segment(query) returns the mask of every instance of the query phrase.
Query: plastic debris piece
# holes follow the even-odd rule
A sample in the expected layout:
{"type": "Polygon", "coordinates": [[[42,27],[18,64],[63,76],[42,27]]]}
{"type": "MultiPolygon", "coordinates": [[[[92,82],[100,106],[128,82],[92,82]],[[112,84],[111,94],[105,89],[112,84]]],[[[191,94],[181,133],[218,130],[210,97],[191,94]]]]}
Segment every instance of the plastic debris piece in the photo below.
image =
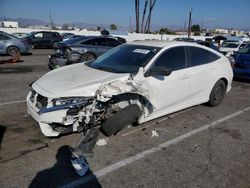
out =
{"type": "Polygon", "coordinates": [[[107,145],[108,138],[102,138],[104,139],[99,139],[96,143],[97,146],[102,146],[107,145]]]}
{"type": "Polygon", "coordinates": [[[152,130],[151,133],[151,137],[159,137],[159,136],[156,130],[152,130]]]}
{"type": "Polygon", "coordinates": [[[84,157],[83,156],[79,156],[73,159],[71,159],[72,166],[73,166],[78,175],[83,176],[86,174],[89,169],[89,167],[84,157]]]}

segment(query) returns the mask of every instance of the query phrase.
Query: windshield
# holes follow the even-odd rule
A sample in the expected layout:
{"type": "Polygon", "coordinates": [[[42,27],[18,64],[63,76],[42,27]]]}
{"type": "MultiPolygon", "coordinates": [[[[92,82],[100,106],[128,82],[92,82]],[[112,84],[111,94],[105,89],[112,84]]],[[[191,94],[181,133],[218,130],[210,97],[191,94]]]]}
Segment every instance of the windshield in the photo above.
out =
{"type": "Polygon", "coordinates": [[[148,46],[138,45],[131,45],[125,44],[118,47],[114,48],[96,59],[96,60],[91,63],[87,63],[86,65],[96,69],[104,70],[106,71],[120,73],[133,73],[138,72],[138,71],[140,67],[144,67],[153,57],[160,49],[161,48],[148,46]]]}
{"type": "Polygon", "coordinates": [[[242,48],[238,50],[238,53],[243,54],[250,54],[250,44],[247,45],[242,48]]]}

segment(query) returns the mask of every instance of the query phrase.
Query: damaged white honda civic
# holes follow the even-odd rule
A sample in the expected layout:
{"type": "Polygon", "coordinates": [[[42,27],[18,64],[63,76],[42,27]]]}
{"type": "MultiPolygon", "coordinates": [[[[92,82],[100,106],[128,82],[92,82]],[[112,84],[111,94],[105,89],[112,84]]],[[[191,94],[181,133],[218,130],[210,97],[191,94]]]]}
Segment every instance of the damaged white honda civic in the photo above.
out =
{"type": "Polygon", "coordinates": [[[28,112],[39,124],[42,132],[45,136],[52,137],[75,132],[81,132],[86,133],[89,129],[100,127],[104,134],[108,136],[115,134],[127,125],[134,124],[139,124],[198,104],[207,103],[211,106],[218,106],[222,101],[225,95],[231,88],[233,75],[229,60],[218,52],[204,46],[192,43],[173,41],[135,41],[117,47],[107,52],[92,62],[76,64],[57,69],[46,74],[31,85],[31,90],[27,97],[27,104],[28,112]]]}

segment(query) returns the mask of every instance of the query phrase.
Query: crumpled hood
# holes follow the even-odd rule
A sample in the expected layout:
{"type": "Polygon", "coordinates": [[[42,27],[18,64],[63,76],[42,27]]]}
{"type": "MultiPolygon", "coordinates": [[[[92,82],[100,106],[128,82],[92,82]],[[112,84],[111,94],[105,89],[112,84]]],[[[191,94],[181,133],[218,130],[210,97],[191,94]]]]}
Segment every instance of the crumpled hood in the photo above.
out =
{"type": "Polygon", "coordinates": [[[120,80],[126,80],[129,78],[129,74],[125,73],[125,74],[105,72],[105,71],[94,69],[87,66],[82,63],[71,65],[56,69],[48,73],[43,76],[32,85],[33,89],[43,96],[50,97],[59,97],[82,96],[94,96],[96,91],[102,84],[113,81],[120,80]]]}

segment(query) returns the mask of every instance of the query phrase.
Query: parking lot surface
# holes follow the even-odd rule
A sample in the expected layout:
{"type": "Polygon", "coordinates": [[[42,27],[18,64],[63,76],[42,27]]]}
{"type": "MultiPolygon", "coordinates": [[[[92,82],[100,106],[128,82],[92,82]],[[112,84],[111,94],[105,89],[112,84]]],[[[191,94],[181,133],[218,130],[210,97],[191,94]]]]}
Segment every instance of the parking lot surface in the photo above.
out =
{"type": "MultiPolygon", "coordinates": [[[[23,62],[16,64],[8,64],[0,65],[0,75],[1,79],[0,88],[0,125],[3,135],[1,140],[0,161],[0,187],[125,187],[233,187],[250,187],[250,83],[245,81],[234,81],[232,89],[226,96],[222,104],[218,107],[209,107],[205,105],[201,105],[179,112],[158,119],[135,127],[131,126],[123,130],[115,136],[109,137],[105,146],[95,146],[93,158],[87,158],[90,170],[86,176],[81,177],[76,174],[70,162],[70,152],[68,146],[74,146],[81,134],[74,134],[51,139],[43,136],[37,123],[27,115],[25,98],[29,90],[29,84],[48,72],[47,64],[48,56],[53,50],[35,49],[32,55],[22,56],[23,62]],[[151,131],[158,133],[153,136],[151,131]]],[[[98,138],[105,138],[102,134],[98,138]]]]}

